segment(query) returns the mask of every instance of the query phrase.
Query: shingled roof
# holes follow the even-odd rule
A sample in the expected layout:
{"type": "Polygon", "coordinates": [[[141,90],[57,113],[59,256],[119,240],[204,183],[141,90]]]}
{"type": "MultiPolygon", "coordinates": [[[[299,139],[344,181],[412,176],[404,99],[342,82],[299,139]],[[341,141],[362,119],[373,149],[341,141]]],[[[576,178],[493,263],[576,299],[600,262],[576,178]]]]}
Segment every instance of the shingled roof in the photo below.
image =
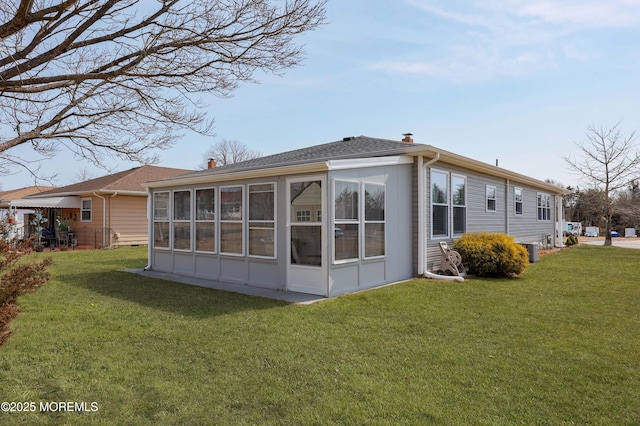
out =
{"type": "Polygon", "coordinates": [[[407,154],[418,149],[427,147],[424,145],[363,136],[345,138],[342,140],[280,153],[245,161],[192,173],[191,176],[206,174],[218,174],[233,171],[240,171],[260,169],[282,166],[340,159],[368,157],[378,157],[407,154]]]}
{"type": "Polygon", "coordinates": [[[96,192],[109,193],[113,193],[119,191],[130,193],[135,193],[139,191],[140,195],[146,194],[145,183],[185,174],[193,172],[193,170],[170,168],[147,165],[109,175],[57,188],[37,194],[33,197],[44,197],[74,195],[78,195],[96,192]]]}

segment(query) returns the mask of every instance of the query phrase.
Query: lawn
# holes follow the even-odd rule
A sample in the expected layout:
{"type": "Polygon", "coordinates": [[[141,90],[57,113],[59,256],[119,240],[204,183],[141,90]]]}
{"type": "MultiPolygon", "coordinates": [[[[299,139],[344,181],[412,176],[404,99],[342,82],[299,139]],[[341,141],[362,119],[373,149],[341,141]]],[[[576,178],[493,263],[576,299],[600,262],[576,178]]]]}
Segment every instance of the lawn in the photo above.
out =
{"type": "Polygon", "coordinates": [[[640,418],[640,250],[609,247],[581,246],[543,257],[518,279],[474,279],[459,283],[418,280],[307,305],[299,305],[149,279],[118,270],[146,265],[146,248],[120,248],[115,250],[34,254],[53,257],[52,278],[40,291],[20,297],[21,315],[12,323],[15,333],[0,351],[0,401],[37,403],[36,412],[0,413],[0,424],[275,424],[372,424],[513,425],[549,424],[638,425],[640,418]],[[57,412],[40,412],[40,402],[86,402],[92,412],[57,412]]]}

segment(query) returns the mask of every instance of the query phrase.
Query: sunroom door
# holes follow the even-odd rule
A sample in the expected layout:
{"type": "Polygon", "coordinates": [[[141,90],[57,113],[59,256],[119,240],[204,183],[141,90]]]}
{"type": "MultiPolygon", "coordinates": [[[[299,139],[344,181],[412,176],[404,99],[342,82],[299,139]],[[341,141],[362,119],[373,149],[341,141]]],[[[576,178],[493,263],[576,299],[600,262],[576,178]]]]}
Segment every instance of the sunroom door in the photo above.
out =
{"type": "Polygon", "coordinates": [[[327,241],[325,229],[326,215],[326,199],[325,192],[326,181],[323,176],[303,179],[292,179],[287,181],[288,219],[287,228],[288,234],[287,238],[288,244],[287,251],[289,255],[287,265],[287,289],[291,291],[327,296],[326,260],[327,256],[327,241]]]}

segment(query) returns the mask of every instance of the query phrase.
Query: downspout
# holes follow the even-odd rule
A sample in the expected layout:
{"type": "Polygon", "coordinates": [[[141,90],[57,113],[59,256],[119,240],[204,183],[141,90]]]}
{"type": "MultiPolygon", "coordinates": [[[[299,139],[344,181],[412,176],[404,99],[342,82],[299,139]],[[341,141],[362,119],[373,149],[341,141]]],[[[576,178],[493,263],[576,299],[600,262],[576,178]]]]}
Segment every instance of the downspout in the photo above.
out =
{"type": "Polygon", "coordinates": [[[102,247],[104,250],[105,242],[105,238],[106,218],[106,198],[102,196],[98,195],[94,190],[93,195],[95,196],[102,199],[103,201],[103,214],[102,241],[102,247]]]}
{"type": "Polygon", "coordinates": [[[505,222],[506,234],[510,236],[510,218],[509,209],[510,205],[509,196],[511,192],[510,189],[510,181],[508,178],[506,181],[505,202],[505,222]]]}
{"type": "MultiPolygon", "coordinates": [[[[110,201],[109,206],[109,223],[111,226],[112,222],[112,218],[111,211],[112,204],[110,201]]],[[[118,191],[115,191],[110,198],[111,199],[112,199],[118,195],[118,191]]],[[[116,238],[115,234],[116,234],[114,229],[114,238],[116,241],[116,242],[120,239],[118,238],[116,238]]],[[[118,243],[116,243],[116,247],[118,246],[118,243]]],[[[109,227],[110,229],[112,228],[110,227],[109,227]]]]}
{"type": "Polygon", "coordinates": [[[150,270],[152,267],[152,244],[153,232],[152,209],[152,196],[151,189],[147,186],[147,209],[148,231],[148,259],[147,266],[144,267],[144,271],[150,270]]]}
{"type": "Polygon", "coordinates": [[[418,181],[418,197],[419,201],[418,206],[418,213],[419,217],[418,224],[419,229],[418,242],[418,253],[419,257],[418,270],[419,274],[427,278],[438,280],[463,282],[464,278],[460,276],[448,276],[435,274],[427,270],[428,258],[428,251],[426,247],[426,237],[425,216],[427,200],[426,197],[426,172],[429,167],[440,159],[440,153],[436,152],[434,158],[421,165],[422,156],[419,156],[418,181]]]}

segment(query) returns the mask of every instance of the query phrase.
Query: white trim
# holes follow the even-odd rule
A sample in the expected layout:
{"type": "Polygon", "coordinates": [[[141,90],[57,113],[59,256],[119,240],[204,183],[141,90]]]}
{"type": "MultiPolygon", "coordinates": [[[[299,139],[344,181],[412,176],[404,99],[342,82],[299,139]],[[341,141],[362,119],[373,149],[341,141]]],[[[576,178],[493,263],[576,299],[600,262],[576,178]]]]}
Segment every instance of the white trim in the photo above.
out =
{"type": "Polygon", "coordinates": [[[485,187],[485,212],[490,213],[496,213],[497,211],[497,201],[498,197],[497,190],[497,186],[493,185],[486,184],[485,187]],[[489,198],[489,188],[493,189],[494,194],[494,198],[489,198]],[[489,200],[493,200],[494,202],[494,207],[493,209],[489,209],[489,200]]]}
{"type": "Polygon", "coordinates": [[[451,238],[452,234],[452,230],[450,226],[450,219],[452,212],[450,211],[451,197],[450,172],[440,169],[430,168],[429,172],[429,188],[428,186],[429,194],[429,209],[430,235],[432,240],[447,239],[451,238]],[[442,234],[434,235],[433,206],[434,206],[433,197],[433,176],[434,172],[446,175],[446,199],[445,203],[439,203],[434,205],[441,206],[446,206],[447,210],[446,219],[445,217],[447,230],[446,234],[442,234]]]}
{"type": "Polygon", "coordinates": [[[245,215],[247,198],[246,184],[237,184],[233,185],[218,186],[218,215],[217,219],[219,224],[219,230],[217,239],[218,245],[218,252],[220,255],[237,257],[245,257],[246,251],[246,229],[245,222],[246,224],[245,215]],[[222,193],[224,188],[237,188],[239,187],[242,191],[240,214],[242,215],[240,220],[222,220],[222,193]],[[241,253],[225,252],[222,249],[222,223],[241,224],[241,253]]]}
{"type": "MultiPolygon", "coordinates": [[[[80,222],[89,223],[93,222],[93,201],[92,197],[84,197],[81,199],[80,206],[80,222]],[[91,208],[88,210],[90,214],[90,218],[88,220],[84,220],[82,216],[83,211],[86,211],[83,206],[84,201],[88,201],[87,200],[91,202],[91,208]]],[[[103,227],[106,227],[106,224],[103,223],[103,227]]],[[[101,198],[105,198],[101,197],[99,198],[101,198]]]]}
{"type": "Polygon", "coordinates": [[[413,164],[413,157],[409,156],[389,156],[385,157],[381,157],[363,158],[353,159],[331,160],[326,162],[328,171],[347,170],[359,168],[379,167],[400,165],[409,164],[413,164]]]}
{"type": "MultiPolygon", "coordinates": [[[[266,181],[247,184],[247,219],[246,217],[247,225],[247,233],[246,237],[247,243],[247,255],[249,258],[266,259],[271,259],[269,260],[277,259],[277,254],[278,214],[277,207],[278,203],[277,192],[277,182],[273,181],[266,181]],[[250,252],[250,233],[252,228],[251,225],[250,196],[251,192],[250,187],[261,185],[273,185],[273,211],[274,217],[272,221],[273,223],[273,256],[252,255],[250,252]]],[[[272,222],[268,220],[255,220],[252,222],[272,222]]],[[[261,228],[265,230],[270,228],[261,228]]]]}
{"type": "Polygon", "coordinates": [[[217,254],[219,250],[218,243],[218,214],[217,210],[218,206],[218,188],[214,186],[209,187],[203,187],[193,188],[194,192],[193,199],[194,208],[193,219],[194,226],[193,233],[193,250],[195,253],[212,254],[217,254]],[[214,232],[214,251],[204,250],[198,250],[197,245],[197,223],[210,223],[213,222],[214,232]],[[197,216],[198,211],[197,194],[198,191],[208,191],[213,190],[214,197],[213,214],[214,218],[213,220],[205,219],[198,219],[197,216]]]}

